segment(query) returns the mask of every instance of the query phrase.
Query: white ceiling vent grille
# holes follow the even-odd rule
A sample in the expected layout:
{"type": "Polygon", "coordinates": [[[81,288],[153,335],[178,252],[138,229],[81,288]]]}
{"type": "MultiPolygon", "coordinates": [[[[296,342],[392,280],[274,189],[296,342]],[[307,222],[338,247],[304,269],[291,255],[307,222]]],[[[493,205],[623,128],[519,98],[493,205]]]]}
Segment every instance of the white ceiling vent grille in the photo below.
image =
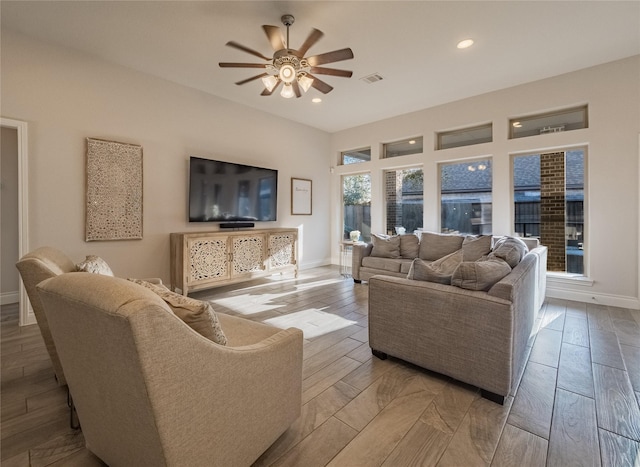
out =
{"type": "Polygon", "coordinates": [[[371,84],[382,80],[383,78],[380,74],[376,73],[374,73],[367,76],[360,78],[363,81],[368,84],[371,84]]]}

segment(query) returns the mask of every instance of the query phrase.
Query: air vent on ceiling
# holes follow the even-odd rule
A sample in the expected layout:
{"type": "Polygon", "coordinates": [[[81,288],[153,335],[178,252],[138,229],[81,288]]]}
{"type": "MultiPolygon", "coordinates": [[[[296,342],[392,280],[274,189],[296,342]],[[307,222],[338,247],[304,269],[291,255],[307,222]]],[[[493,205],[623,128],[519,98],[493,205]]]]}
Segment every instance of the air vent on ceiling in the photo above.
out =
{"type": "Polygon", "coordinates": [[[383,78],[380,74],[376,73],[374,73],[367,76],[360,78],[363,81],[369,84],[382,80],[383,78]]]}

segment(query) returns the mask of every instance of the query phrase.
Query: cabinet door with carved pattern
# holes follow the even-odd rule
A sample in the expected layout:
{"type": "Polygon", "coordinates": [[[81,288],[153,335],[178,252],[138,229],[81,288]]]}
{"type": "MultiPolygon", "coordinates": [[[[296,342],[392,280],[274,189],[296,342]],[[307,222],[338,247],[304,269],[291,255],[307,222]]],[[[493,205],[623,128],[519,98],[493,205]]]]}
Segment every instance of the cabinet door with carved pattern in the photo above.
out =
{"type": "Polygon", "coordinates": [[[253,234],[251,235],[245,235],[233,236],[231,239],[232,260],[231,265],[231,277],[246,275],[251,275],[258,272],[262,273],[266,268],[265,264],[266,238],[265,234],[253,234]]]}
{"type": "Polygon", "coordinates": [[[225,236],[208,236],[197,238],[189,238],[187,248],[189,259],[189,270],[187,273],[187,284],[191,286],[203,283],[230,279],[230,273],[229,260],[230,256],[229,247],[229,237],[225,236]]]}
{"type": "Polygon", "coordinates": [[[276,271],[285,268],[290,268],[296,265],[297,261],[296,254],[296,244],[297,236],[295,232],[283,232],[277,233],[269,234],[268,266],[270,270],[276,271]]]}

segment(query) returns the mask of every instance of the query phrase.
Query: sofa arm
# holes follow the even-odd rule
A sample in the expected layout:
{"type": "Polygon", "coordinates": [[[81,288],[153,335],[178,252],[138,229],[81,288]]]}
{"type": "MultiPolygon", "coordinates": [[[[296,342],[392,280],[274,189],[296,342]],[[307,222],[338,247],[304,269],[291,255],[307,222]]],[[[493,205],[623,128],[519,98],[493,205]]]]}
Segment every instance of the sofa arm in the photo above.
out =
{"type": "Polygon", "coordinates": [[[354,243],[352,250],[352,276],[354,280],[358,282],[361,281],[360,274],[360,268],[362,264],[362,259],[367,256],[370,256],[373,248],[373,243],[354,243]]]}

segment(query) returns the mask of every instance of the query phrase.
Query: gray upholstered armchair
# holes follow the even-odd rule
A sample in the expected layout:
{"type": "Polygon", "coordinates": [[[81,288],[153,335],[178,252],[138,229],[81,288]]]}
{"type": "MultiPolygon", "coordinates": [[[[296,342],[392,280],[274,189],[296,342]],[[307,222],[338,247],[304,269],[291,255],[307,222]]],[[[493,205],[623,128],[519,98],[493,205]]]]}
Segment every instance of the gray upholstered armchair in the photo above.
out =
{"type": "Polygon", "coordinates": [[[217,315],[227,340],[227,346],[217,344],[199,334],[172,312],[163,299],[147,288],[126,280],[94,274],[68,273],[49,279],[37,286],[77,410],[88,449],[110,465],[249,466],[281,435],[300,414],[303,336],[300,330],[293,328],[282,330],[241,318],[221,314],[217,315]]]}

